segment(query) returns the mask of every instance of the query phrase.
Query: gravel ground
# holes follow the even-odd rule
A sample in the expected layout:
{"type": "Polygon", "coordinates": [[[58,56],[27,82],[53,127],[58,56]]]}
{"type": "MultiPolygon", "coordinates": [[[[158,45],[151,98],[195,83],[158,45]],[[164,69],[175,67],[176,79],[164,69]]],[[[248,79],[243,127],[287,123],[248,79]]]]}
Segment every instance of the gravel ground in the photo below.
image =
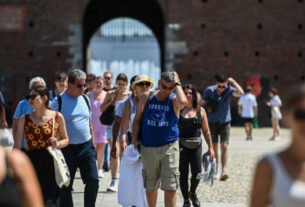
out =
{"type": "MultiPolygon", "coordinates": [[[[229,165],[228,169],[229,177],[228,181],[221,181],[217,180],[212,187],[201,182],[197,191],[198,196],[203,203],[215,203],[238,204],[248,205],[254,171],[257,161],[266,153],[274,151],[278,151],[289,144],[289,130],[282,130],[282,138],[277,141],[269,141],[268,139],[271,134],[271,129],[267,128],[263,129],[256,129],[254,132],[254,141],[246,141],[244,137],[244,132],[242,128],[234,128],[231,133],[231,136],[229,148],[229,165]]],[[[179,191],[179,201],[182,202],[183,200],[179,191]]]]}

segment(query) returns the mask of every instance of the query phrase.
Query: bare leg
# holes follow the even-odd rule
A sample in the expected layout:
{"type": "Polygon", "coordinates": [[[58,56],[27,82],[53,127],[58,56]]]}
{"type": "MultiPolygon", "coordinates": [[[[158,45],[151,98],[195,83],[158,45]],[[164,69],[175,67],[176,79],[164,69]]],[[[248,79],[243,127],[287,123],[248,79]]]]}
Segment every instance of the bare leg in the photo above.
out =
{"type": "Polygon", "coordinates": [[[249,128],[249,135],[252,140],[253,136],[252,138],[253,129],[253,124],[251,123],[250,122],[248,126],[249,128]]]}
{"type": "MultiPolygon", "coordinates": [[[[120,161],[119,157],[115,158],[111,157],[111,172],[112,178],[118,178],[118,172],[120,161]]],[[[119,148],[118,143],[116,143],[118,152],[118,156],[119,155],[120,147],[119,148]]]]}
{"type": "Polygon", "coordinates": [[[224,143],[221,143],[221,157],[222,171],[223,171],[227,168],[228,154],[228,144],[224,143]]]}
{"type": "Polygon", "coordinates": [[[219,159],[218,152],[219,144],[217,143],[213,143],[213,148],[215,153],[216,165],[216,169],[218,169],[219,164],[218,166],[219,162],[218,159],[219,161],[218,157],[219,159]]]}
{"type": "Polygon", "coordinates": [[[167,190],[165,191],[164,192],[164,197],[165,207],[176,207],[176,199],[177,201],[176,191],[174,190],[167,190]]]}
{"type": "Polygon", "coordinates": [[[150,207],[156,207],[158,194],[158,191],[155,191],[151,192],[146,192],[146,194],[148,205],[150,207]]]}
{"type": "Polygon", "coordinates": [[[102,169],[103,168],[104,160],[105,155],[104,157],[105,144],[103,143],[99,143],[96,145],[97,159],[98,165],[98,169],[102,169]]]}

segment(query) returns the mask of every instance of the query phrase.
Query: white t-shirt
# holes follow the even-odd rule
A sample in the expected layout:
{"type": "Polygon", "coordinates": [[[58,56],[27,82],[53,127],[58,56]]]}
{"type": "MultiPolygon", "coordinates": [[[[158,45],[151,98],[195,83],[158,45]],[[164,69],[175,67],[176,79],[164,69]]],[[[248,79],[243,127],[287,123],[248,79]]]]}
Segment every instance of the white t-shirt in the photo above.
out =
{"type": "Polygon", "coordinates": [[[280,107],[282,104],[281,100],[278,95],[276,95],[272,97],[271,102],[270,102],[272,107],[276,106],[280,107]]]}
{"type": "Polygon", "coordinates": [[[256,97],[250,93],[247,93],[240,97],[240,98],[238,102],[238,105],[242,107],[242,112],[241,116],[244,118],[254,118],[255,114],[254,113],[254,107],[257,107],[257,104],[256,97]]]}

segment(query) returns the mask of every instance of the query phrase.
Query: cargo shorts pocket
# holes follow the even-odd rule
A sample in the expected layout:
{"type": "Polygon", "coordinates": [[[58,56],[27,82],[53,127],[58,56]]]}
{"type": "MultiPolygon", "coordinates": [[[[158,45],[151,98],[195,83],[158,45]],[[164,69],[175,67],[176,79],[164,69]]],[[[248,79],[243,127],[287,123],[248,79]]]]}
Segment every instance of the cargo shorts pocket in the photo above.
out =
{"type": "Polygon", "coordinates": [[[174,172],[171,172],[173,173],[169,176],[165,176],[161,177],[161,189],[164,190],[177,190],[179,187],[179,172],[178,170],[174,172]]]}

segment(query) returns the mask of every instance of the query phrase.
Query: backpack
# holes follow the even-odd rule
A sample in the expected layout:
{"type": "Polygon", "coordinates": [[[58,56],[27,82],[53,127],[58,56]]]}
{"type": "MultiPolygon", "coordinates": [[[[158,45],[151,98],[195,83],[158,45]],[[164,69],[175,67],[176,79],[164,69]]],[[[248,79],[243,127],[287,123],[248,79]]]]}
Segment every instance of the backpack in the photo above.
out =
{"type": "MultiPolygon", "coordinates": [[[[58,111],[61,112],[62,106],[62,98],[60,94],[58,97],[57,95],[58,101],[58,111]]],[[[82,96],[84,99],[90,112],[91,112],[91,107],[89,103],[89,101],[86,95],[82,95],[82,96]]]]}

